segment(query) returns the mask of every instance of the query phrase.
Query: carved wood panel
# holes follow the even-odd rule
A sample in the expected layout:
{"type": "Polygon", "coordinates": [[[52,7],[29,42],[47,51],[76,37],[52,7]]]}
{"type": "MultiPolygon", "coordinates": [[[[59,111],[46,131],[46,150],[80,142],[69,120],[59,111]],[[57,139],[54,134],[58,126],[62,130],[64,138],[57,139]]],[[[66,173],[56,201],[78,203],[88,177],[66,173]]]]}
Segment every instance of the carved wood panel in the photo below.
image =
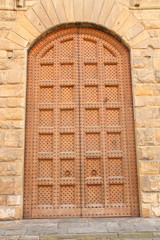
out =
{"type": "Polygon", "coordinates": [[[27,103],[26,132],[25,188],[24,203],[24,218],[30,218],[82,217],[129,216],[138,216],[137,182],[132,105],[129,59],[129,54],[125,47],[112,37],[97,30],[82,28],[72,28],[65,30],[59,30],[44,37],[29,51],[28,72],[27,103]]]}

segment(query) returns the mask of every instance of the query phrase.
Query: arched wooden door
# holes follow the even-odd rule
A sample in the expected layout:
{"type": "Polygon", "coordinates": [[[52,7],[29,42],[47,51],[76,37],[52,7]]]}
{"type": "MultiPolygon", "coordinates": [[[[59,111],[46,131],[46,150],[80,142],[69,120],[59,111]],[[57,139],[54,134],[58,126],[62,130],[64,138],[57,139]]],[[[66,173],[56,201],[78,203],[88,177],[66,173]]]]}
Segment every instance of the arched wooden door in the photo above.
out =
{"type": "Polygon", "coordinates": [[[129,54],[125,47],[114,38],[100,31],[87,28],[71,28],[54,32],[42,38],[29,52],[28,71],[27,102],[26,133],[25,182],[24,209],[24,218],[86,217],[127,216],[138,216],[138,201],[135,150],[132,105],[129,54]]]}

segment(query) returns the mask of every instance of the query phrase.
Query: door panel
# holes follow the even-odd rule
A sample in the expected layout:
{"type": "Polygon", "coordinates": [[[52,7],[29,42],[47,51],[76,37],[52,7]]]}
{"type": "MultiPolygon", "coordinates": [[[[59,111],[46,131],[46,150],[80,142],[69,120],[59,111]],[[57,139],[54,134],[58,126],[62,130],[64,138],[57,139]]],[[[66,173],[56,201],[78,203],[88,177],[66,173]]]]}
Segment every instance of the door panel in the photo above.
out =
{"type": "Polygon", "coordinates": [[[29,51],[27,98],[26,142],[25,179],[24,218],[84,217],[127,216],[138,216],[137,182],[132,109],[131,86],[129,71],[129,54],[123,45],[108,35],[97,30],[82,28],[72,28],[65,30],[59,30],[44,37],[29,51]]]}

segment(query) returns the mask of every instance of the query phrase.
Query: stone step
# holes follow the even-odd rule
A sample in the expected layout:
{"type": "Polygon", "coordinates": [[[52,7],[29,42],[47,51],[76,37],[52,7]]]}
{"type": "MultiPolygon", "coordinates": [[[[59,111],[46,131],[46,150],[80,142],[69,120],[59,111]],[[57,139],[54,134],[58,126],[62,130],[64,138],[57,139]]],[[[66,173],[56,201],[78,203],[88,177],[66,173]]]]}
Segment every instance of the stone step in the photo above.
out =
{"type": "Polygon", "coordinates": [[[64,235],[66,236],[60,235],[49,235],[31,236],[27,235],[19,236],[0,236],[0,240],[129,240],[133,239],[146,240],[159,240],[160,238],[160,233],[148,232],[142,232],[140,233],[116,233],[98,234],[87,234],[75,235],[64,235]]]}

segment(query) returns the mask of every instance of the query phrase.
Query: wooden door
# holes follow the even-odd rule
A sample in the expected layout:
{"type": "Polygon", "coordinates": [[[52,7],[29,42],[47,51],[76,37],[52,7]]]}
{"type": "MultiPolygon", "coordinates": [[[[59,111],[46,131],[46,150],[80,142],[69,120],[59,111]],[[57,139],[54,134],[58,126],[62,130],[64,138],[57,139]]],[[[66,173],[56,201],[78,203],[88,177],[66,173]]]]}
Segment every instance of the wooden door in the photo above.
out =
{"type": "Polygon", "coordinates": [[[24,218],[87,217],[128,216],[138,216],[137,181],[133,121],[129,59],[129,54],[125,47],[112,37],[97,30],[82,28],[71,28],[51,33],[44,37],[33,47],[29,53],[27,97],[26,142],[25,181],[24,212],[24,218]]]}

